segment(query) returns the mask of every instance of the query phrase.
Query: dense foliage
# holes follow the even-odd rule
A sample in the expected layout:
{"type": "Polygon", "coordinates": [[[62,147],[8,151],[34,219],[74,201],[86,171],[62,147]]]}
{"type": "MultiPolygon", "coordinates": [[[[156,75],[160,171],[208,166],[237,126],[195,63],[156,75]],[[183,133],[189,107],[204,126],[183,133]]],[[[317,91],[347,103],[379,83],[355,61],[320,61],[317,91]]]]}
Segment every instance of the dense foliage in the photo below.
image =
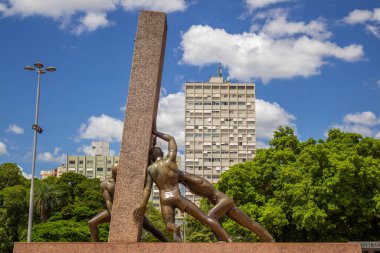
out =
{"type": "MultiPolygon", "coordinates": [[[[89,230],[87,225],[87,221],[101,211],[106,209],[105,204],[100,191],[100,183],[99,179],[87,179],[85,176],[73,173],[67,173],[58,178],[50,177],[44,180],[35,180],[34,211],[34,223],[32,235],[32,241],[45,242],[82,242],[91,240],[89,230]]],[[[26,241],[27,233],[27,226],[29,199],[30,181],[24,178],[16,164],[9,163],[0,164],[0,251],[5,253],[12,252],[13,242],[22,241],[26,241]]],[[[147,215],[154,225],[167,234],[165,227],[160,214],[152,205],[149,205],[147,215]]],[[[102,224],[100,227],[100,235],[101,241],[107,241],[108,236],[109,224],[102,224]]],[[[143,232],[142,241],[155,241],[155,238],[146,232],[143,232]]]]}
{"type": "MultiPolygon", "coordinates": [[[[337,129],[330,130],[326,141],[310,139],[304,142],[299,141],[291,128],[281,127],[275,132],[269,148],[260,150],[253,161],[236,165],[230,170],[223,174],[217,186],[221,191],[225,192],[234,199],[236,204],[256,220],[265,226],[274,236],[277,241],[368,241],[380,239],[380,140],[362,136],[354,133],[345,133],[337,129]]],[[[253,237],[245,232],[231,221],[227,221],[223,224],[232,236],[244,235],[243,240],[252,240],[253,237]]]]}

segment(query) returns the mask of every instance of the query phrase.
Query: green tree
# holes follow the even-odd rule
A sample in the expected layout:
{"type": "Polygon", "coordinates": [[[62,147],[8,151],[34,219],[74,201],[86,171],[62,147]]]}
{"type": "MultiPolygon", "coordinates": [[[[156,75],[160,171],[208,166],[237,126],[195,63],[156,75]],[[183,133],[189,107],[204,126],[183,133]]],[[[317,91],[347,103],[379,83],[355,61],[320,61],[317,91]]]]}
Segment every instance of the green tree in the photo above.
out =
{"type": "MultiPolygon", "coordinates": [[[[345,133],[337,129],[330,130],[326,141],[316,141],[312,139],[302,142],[297,139],[292,128],[282,127],[276,131],[268,149],[259,150],[253,161],[236,165],[230,170],[222,175],[217,185],[219,189],[232,197],[238,205],[242,209],[268,229],[274,236],[277,241],[337,241],[360,240],[380,240],[380,155],[380,141],[353,133],[345,133]]],[[[229,233],[237,239],[237,227],[231,225],[230,220],[223,223],[229,233]]]]}
{"type": "Polygon", "coordinates": [[[26,180],[22,175],[22,173],[19,167],[14,163],[4,163],[0,165],[0,191],[5,188],[7,187],[24,184],[25,180],[26,180]]]}
{"type": "Polygon", "coordinates": [[[45,182],[38,182],[35,189],[34,194],[34,205],[36,210],[40,217],[41,222],[46,222],[51,212],[55,211],[54,210],[58,205],[59,201],[59,197],[63,195],[61,193],[58,189],[56,185],[45,182]]]}

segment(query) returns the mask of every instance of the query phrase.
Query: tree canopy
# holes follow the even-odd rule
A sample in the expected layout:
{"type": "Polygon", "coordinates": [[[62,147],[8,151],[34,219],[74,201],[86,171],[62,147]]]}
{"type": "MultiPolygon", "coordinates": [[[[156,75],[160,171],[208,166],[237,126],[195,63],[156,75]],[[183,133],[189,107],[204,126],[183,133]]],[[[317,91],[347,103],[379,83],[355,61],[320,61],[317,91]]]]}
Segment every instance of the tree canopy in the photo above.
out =
{"type": "MultiPolygon", "coordinates": [[[[275,133],[269,148],[258,150],[257,154],[253,161],[235,165],[227,172],[222,175],[217,185],[219,189],[233,198],[238,206],[263,225],[272,233],[277,241],[335,241],[339,242],[367,240],[380,240],[380,141],[372,138],[353,133],[345,133],[337,129],[330,130],[326,141],[317,141],[312,139],[302,142],[295,136],[293,129],[286,127],[280,127],[275,133]]],[[[227,221],[223,224],[231,235],[237,234],[231,221],[227,221]]]]}

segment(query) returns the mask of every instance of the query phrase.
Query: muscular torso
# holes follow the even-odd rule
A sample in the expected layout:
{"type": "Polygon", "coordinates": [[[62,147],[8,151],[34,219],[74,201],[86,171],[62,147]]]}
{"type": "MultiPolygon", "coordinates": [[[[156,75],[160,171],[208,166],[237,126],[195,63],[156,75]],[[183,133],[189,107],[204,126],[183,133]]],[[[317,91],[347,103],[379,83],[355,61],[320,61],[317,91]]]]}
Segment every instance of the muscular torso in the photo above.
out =
{"type": "Polygon", "coordinates": [[[184,172],[180,172],[179,182],[185,185],[186,189],[187,188],[193,193],[200,196],[207,198],[212,202],[217,192],[211,183],[199,176],[184,172]]]}
{"type": "Polygon", "coordinates": [[[176,162],[171,161],[169,158],[164,158],[162,159],[157,161],[148,167],[148,172],[155,184],[156,184],[160,191],[164,191],[166,192],[179,190],[178,181],[178,173],[176,172],[177,168],[178,170],[176,162]]]}

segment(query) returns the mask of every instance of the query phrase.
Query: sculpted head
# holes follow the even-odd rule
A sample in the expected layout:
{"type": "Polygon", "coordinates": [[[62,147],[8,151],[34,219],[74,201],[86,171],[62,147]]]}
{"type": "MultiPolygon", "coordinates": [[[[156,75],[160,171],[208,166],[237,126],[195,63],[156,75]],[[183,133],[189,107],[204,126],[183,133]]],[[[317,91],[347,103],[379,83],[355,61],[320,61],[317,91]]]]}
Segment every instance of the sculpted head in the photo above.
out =
{"type": "Polygon", "coordinates": [[[118,167],[118,163],[115,163],[112,167],[112,176],[115,180],[116,179],[118,167]]]}
{"type": "Polygon", "coordinates": [[[162,158],[163,157],[163,153],[160,147],[154,147],[150,149],[149,154],[149,159],[151,162],[155,162],[158,158],[162,158]]]}

